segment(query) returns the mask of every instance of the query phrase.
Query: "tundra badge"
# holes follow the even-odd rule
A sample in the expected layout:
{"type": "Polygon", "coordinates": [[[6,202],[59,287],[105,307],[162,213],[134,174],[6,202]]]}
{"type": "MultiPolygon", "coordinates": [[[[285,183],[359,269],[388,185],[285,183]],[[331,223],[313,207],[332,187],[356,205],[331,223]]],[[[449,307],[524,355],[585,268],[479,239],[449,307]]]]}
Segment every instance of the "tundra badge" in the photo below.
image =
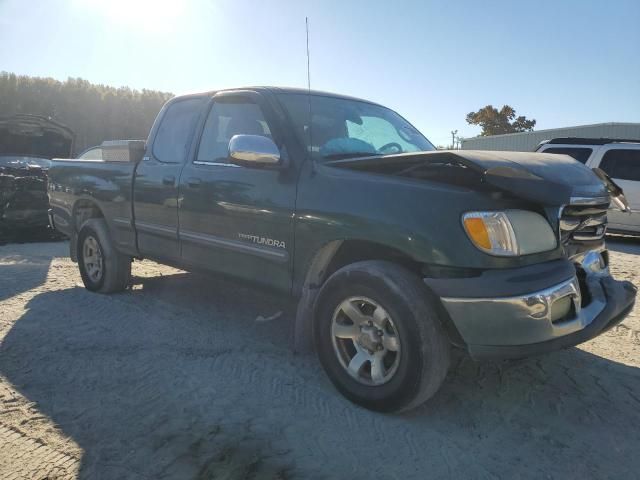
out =
{"type": "Polygon", "coordinates": [[[280,248],[286,249],[285,241],[276,240],[269,238],[259,236],[255,235],[242,233],[238,233],[239,238],[245,240],[251,241],[252,243],[280,248]]]}

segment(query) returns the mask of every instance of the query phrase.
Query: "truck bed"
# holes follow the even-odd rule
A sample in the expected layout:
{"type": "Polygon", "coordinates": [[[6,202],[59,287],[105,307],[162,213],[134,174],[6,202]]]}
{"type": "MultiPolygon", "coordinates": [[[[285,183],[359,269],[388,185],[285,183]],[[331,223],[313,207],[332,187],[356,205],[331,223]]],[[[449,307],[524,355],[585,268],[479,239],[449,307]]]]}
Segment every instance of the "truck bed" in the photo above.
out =
{"type": "Polygon", "coordinates": [[[92,202],[97,204],[104,216],[114,240],[123,251],[136,252],[135,234],[132,226],[133,214],[132,205],[133,181],[136,164],[131,162],[110,162],[98,160],[54,159],[49,172],[49,193],[52,221],[57,229],[70,236],[82,221],[85,214],[82,200],[87,199],[86,206],[92,202]]]}

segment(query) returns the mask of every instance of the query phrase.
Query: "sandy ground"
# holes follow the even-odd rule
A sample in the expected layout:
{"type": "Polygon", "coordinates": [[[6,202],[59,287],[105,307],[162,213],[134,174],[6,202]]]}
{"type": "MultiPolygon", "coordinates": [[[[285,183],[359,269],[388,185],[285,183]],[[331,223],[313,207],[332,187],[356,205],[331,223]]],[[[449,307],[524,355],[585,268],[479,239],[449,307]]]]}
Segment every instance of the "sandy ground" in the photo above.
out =
{"type": "MultiPolygon", "coordinates": [[[[0,246],[0,478],[52,478],[117,479],[131,478],[264,479],[365,478],[396,479],[639,478],[640,472],[640,322],[637,309],[619,328],[580,347],[525,361],[477,364],[461,356],[438,396],[421,408],[399,417],[375,414],[351,405],[332,388],[312,355],[294,356],[289,349],[290,313],[269,321],[255,321],[283,309],[278,300],[241,286],[147,262],[134,263],[135,289],[108,297],[83,290],[76,266],[67,259],[67,243],[37,243],[0,246]]],[[[610,242],[615,276],[638,282],[640,241],[610,242]]]]}

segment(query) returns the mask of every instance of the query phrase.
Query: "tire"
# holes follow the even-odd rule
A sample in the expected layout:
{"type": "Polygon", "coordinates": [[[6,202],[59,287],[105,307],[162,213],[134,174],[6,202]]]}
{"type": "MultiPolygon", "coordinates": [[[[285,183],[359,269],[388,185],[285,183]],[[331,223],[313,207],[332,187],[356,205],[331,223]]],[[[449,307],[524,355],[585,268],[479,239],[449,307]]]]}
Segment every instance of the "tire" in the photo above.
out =
{"type": "Polygon", "coordinates": [[[370,410],[388,413],[395,413],[411,409],[423,403],[436,393],[446,377],[450,362],[450,344],[435,310],[430,302],[427,290],[419,278],[408,270],[394,263],[383,261],[364,261],[349,265],[335,272],[323,285],[315,303],[313,329],[315,346],[322,366],[335,387],[349,400],[370,410]]]}
{"type": "Polygon", "coordinates": [[[108,232],[107,225],[103,219],[91,219],[83,224],[78,235],[78,242],[77,251],[79,269],[85,288],[93,292],[108,293],[113,293],[125,290],[129,284],[131,268],[131,257],[122,254],[116,250],[108,232]]]}

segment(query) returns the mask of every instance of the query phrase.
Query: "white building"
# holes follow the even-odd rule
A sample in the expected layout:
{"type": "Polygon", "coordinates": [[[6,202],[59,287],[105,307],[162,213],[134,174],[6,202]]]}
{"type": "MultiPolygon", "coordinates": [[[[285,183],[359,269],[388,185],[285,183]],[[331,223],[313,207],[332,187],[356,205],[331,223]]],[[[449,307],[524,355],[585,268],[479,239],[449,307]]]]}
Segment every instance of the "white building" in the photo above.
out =
{"type": "Polygon", "coordinates": [[[540,142],[551,139],[561,137],[603,138],[640,140],[640,123],[613,123],[606,123],[535,131],[491,136],[479,136],[462,140],[462,149],[469,150],[523,151],[534,151],[540,142]]]}

